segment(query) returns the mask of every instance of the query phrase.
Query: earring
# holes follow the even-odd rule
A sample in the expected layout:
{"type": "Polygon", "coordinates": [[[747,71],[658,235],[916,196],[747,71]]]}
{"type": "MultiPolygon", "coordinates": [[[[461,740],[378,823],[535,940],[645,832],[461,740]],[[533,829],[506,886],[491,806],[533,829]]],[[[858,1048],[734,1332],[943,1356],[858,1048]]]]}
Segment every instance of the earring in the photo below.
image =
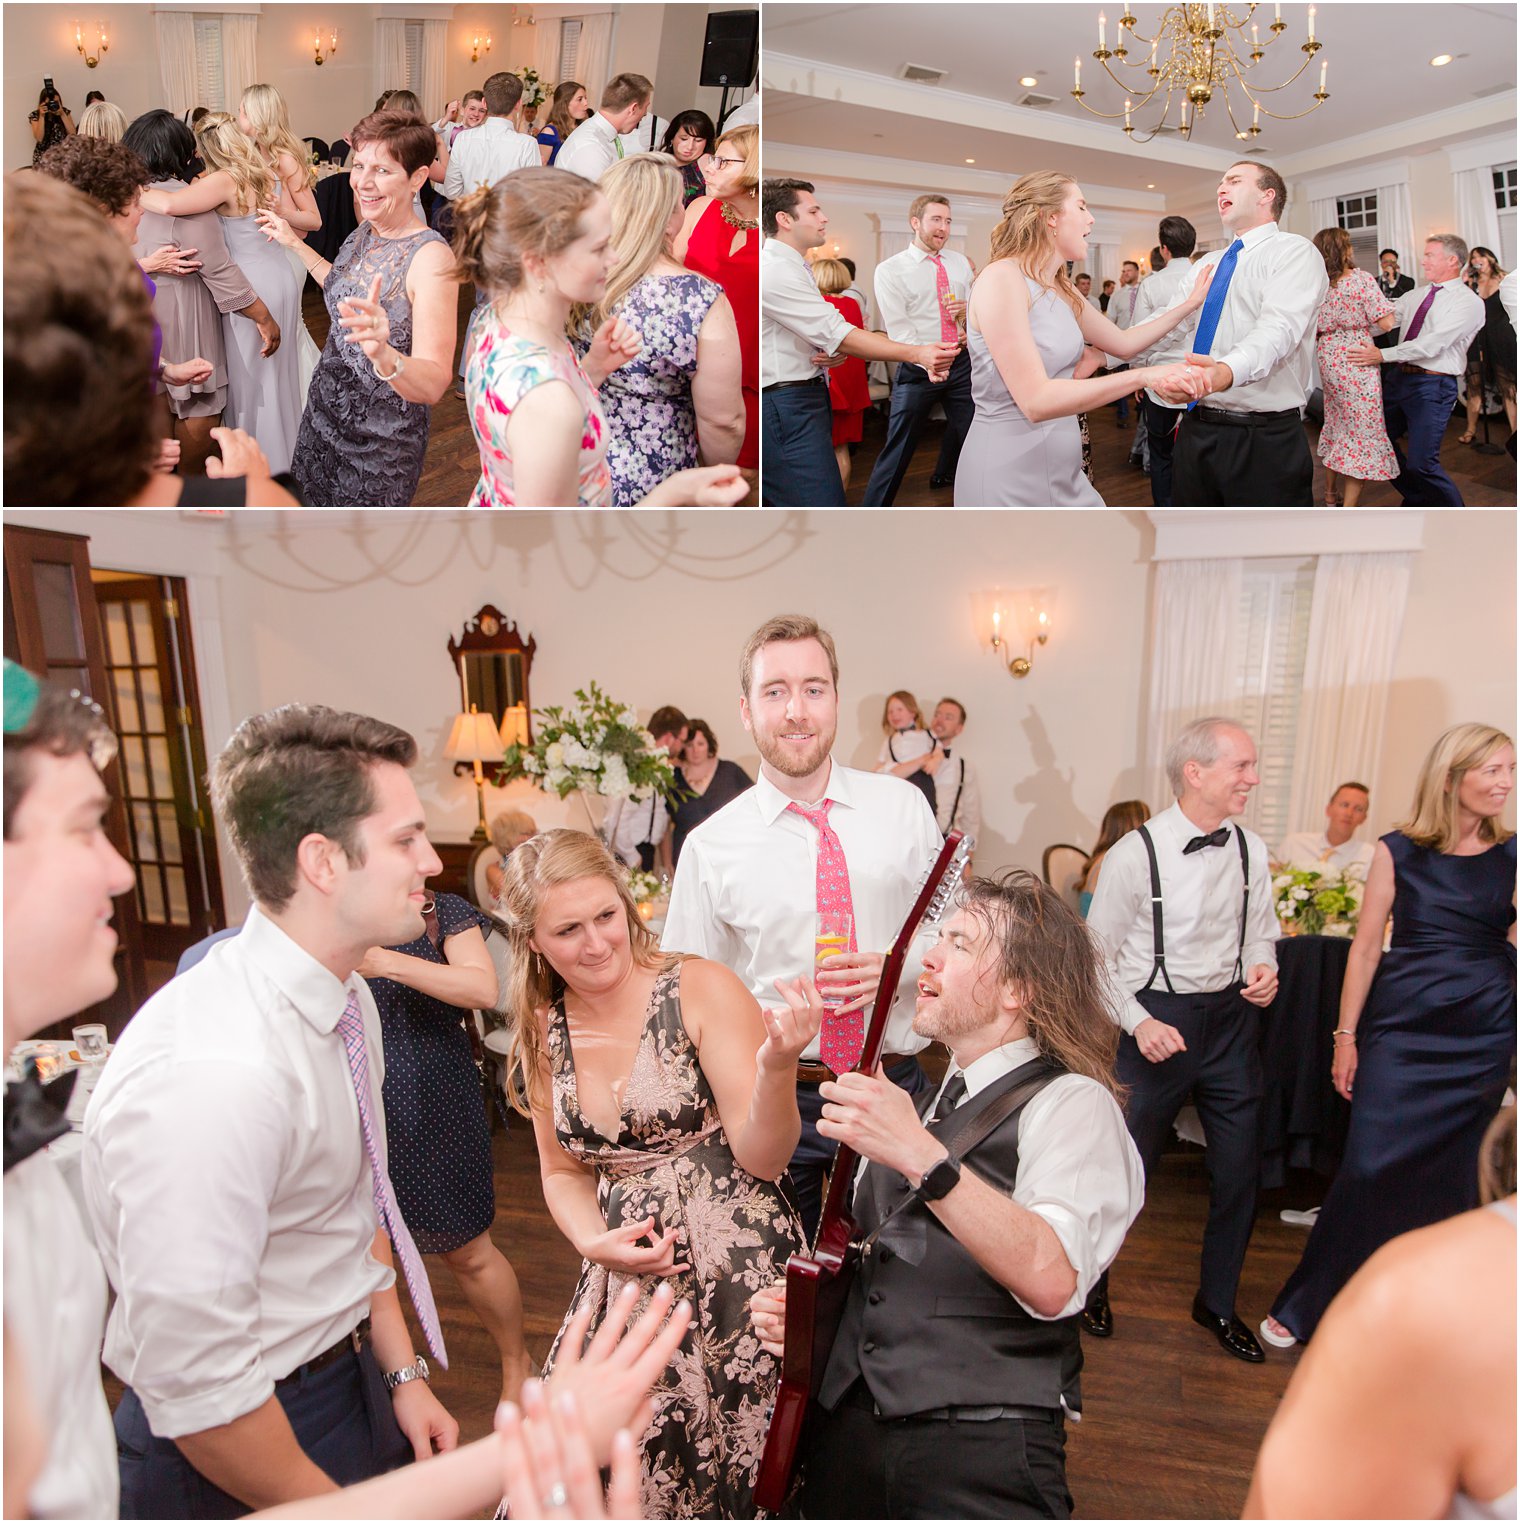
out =
{"type": "Polygon", "coordinates": [[[544,964],[541,954],[535,950],[534,954],[536,971],[539,981],[542,982],[546,979],[544,964]]]}

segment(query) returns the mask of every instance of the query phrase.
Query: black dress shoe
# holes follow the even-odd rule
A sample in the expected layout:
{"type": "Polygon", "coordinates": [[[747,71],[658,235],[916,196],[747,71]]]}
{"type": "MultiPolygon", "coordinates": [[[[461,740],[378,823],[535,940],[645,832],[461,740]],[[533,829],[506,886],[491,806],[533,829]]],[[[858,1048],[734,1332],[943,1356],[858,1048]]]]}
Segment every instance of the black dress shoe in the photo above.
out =
{"type": "Polygon", "coordinates": [[[930,483],[931,487],[936,489],[953,486],[954,481],[953,477],[940,475],[936,474],[931,476],[930,483]]]}
{"type": "Polygon", "coordinates": [[[1110,1338],[1113,1334],[1113,1319],[1106,1286],[1102,1281],[1094,1288],[1081,1314],[1082,1326],[1087,1333],[1097,1338],[1110,1338]]]}
{"type": "Polygon", "coordinates": [[[1195,1297],[1192,1310],[1192,1317],[1195,1323],[1213,1333],[1222,1348],[1228,1353],[1246,1362],[1260,1363],[1265,1361],[1265,1354],[1255,1336],[1237,1316],[1219,1317],[1208,1311],[1199,1298],[1195,1297]]]}

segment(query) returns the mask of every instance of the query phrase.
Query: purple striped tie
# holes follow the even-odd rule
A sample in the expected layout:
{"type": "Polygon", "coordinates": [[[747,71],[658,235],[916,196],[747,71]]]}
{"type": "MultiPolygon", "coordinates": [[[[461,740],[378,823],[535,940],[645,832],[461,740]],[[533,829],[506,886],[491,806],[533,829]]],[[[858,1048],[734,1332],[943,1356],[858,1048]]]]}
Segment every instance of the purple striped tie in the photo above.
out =
{"type": "Polygon", "coordinates": [[[378,1219],[390,1237],[424,1335],[429,1354],[446,1370],[448,1363],[435,1303],[426,1272],[411,1234],[402,1217],[389,1176],[378,1158],[371,1115],[372,1095],[363,1022],[356,993],[351,991],[336,1028],[344,1043],[347,1060],[356,1095],[365,1150],[372,1176],[374,1201],[378,1219]]]}

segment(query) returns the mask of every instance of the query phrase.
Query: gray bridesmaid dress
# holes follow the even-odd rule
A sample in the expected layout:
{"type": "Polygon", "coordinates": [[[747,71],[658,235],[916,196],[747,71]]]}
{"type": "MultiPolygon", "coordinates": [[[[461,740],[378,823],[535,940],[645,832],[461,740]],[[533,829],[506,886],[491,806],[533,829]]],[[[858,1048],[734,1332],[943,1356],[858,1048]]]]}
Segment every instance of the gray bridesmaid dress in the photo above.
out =
{"type": "MultiPolygon", "coordinates": [[[[981,333],[968,325],[967,335],[975,416],[962,449],[955,478],[954,503],[957,507],[1012,506],[1104,506],[1103,501],[1083,472],[1079,424],[1075,415],[1034,423],[1024,416],[1009,393],[981,333]]],[[[1064,299],[1025,275],[1031,296],[1030,327],[1046,373],[1051,378],[1070,379],[1083,353],[1084,341],[1075,316],[1064,299]]]]}

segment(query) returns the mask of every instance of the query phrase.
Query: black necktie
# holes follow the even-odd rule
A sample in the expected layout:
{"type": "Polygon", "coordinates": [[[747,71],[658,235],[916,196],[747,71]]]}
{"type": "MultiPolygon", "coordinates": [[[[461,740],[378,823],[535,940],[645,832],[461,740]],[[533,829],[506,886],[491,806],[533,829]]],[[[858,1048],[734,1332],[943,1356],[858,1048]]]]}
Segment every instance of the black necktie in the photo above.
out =
{"type": "Polygon", "coordinates": [[[947,1082],[935,1106],[931,1121],[936,1123],[942,1121],[953,1112],[968,1090],[963,1072],[957,1072],[947,1082]]]}
{"type": "Polygon", "coordinates": [[[1183,849],[1183,855],[1189,855],[1208,847],[1220,847],[1225,845],[1229,838],[1229,830],[1227,826],[1222,826],[1212,832],[1192,838],[1183,849]]]}

